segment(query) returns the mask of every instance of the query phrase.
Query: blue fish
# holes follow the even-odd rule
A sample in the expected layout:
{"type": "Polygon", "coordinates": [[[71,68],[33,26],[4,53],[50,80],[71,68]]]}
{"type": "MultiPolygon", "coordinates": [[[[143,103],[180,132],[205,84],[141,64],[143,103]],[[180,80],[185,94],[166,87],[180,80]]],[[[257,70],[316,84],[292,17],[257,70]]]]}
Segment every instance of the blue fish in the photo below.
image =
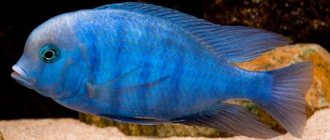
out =
{"type": "Polygon", "coordinates": [[[251,60],[263,53],[282,45],[288,44],[289,40],[282,36],[265,30],[239,26],[227,26],[214,24],[174,10],[150,4],[127,2],[102,6],[94,9],[88,9],[62,14],[47,21],[38,27],[32,32],[27,40],[23,55],[13,67],[12,77],[24,86],[28,87],[68,108],[81,112],[98,115],[123,122],[151,125],[166,123],[178,123],[209,127],[233,134],[259,138],[270,138],[280,135],[268,126],[262,123],[252,114],[242,107],[228,103],[228,100],[247,100],[251,101],[267,112],[289,132],[296,137],[301,137],[306,121],[304,96],[312,81],[312,66],[310,62],[302,62],[278,69],[269,71],[249,71],[236,67],[235,63],[251,60]]]}

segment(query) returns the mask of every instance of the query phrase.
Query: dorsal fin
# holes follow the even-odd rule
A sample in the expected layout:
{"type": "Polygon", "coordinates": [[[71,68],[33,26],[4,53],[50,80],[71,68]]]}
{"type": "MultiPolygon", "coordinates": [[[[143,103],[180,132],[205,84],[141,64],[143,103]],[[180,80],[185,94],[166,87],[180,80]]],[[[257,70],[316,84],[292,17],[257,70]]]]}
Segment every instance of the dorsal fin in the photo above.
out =
{"type": "Polygon", "coordinates": [[[125,10],[142,14],[157,17],[164,20],[171,22],[173,24],[181,27],[196,39],[203,44],[203,46],[213,54],[220,57],[225,59],[230,62],[240,62],[247,61],[253,59],[258,56],[264,52],[268,51],[278,46],[284,45],[289,43],[290,41],[286,38],[278,34],[267,31],[261,29],[257,29],[248,27],[238,26],[225,26],[214,24],[210,22],[167,8],[150,4],[141,3],[135,2],[127,2],[123,3],[111,4],[95,8],[100,10],[109,9],[118,9],[125,10]]]}

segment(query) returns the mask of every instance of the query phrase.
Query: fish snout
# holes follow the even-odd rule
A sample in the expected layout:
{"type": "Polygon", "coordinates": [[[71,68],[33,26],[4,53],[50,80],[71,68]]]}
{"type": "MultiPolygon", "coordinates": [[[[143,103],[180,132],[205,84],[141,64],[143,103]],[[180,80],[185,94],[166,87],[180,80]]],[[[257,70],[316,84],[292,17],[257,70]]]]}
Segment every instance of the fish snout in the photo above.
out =
{"type": "Polygon", "coordinates": [[[21,67],[17,66],[17,64],[12,67],[13,71],[11,74],[11,77],[20,83],[26,86],[32,86],[35,82],[35,80],[29,78],[29,76],[27,74],[21,67]]]}

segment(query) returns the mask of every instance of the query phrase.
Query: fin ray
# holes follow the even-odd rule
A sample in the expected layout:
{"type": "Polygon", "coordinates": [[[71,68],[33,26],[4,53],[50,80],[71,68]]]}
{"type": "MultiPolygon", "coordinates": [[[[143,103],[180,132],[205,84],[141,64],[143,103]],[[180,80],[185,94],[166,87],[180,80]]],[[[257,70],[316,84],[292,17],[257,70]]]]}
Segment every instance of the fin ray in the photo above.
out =
{"type": "Polygon", "coordinates": [[[253,28],[240,26],[225,26],[214,24],[210,22],[167,8],[150,4],[133,2],[125,2],[123,3],[111,4],[103,6],[96,8],[98,10],[113,9],[117,9],[124,10],[155,17],[171,22],[172,24],[180,27],[203,45],[206,50],[216,57],[225,59],[229,62],[241,62],[250,60],[255,58],[261,54],[274,48],[278,46],[288,44],[290,40],[278,34],[267,31],[260,29],[253,28]]]}
{"type": "Polygon", "coordinates": [[[257,104],[273,117],[276,120],[289,132],[293,135],[297,137],[301,137],[306,123],[305,100],[304,96],[307,90],[310,86],[312,81],[312,64],[309,62],[299,62],[301,63],[294,64],[290,66],[268,72],[273,78],[272,90],[271,93],[263,93],[268,96],[270,94],[269,100],[261,100],[260,98],[251,100],[257,104]]]}
{"type": "Polygon", "coordinates": [[[213,128],[232,134],[237,135],[241,135],[258,138],[271,138],[279,135],[279,133],[270,129],[270,127],[262,123],[258,120],[256,116],[255,116],[246,109],[236,105],[223,104],[219,104],[210,109],[203,111],[199,113],[181,118],[175,120],[182,120],[179,122],[190,125],[205,126],[213,128]]]}

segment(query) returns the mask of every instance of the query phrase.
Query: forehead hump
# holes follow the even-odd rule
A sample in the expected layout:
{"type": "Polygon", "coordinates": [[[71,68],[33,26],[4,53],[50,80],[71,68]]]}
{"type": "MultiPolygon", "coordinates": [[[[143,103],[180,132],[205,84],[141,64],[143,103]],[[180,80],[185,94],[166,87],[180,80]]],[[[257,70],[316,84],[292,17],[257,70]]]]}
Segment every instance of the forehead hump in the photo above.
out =
{"type": "Polygon", "coordinates": [[[32,31],[28,38],[26,43],[26,47],[31,47],[31,48],[40,46],[41,45],[49,43],[55,43],[55,44],[59,43],[61,44],[66,42],[66,40],[70,40],[71,39],[74,32],[72,27],[74,23],[74,19],[71,13],[67,14],[65,14],[57,16],[48,20],[40,25],[32,31]]]}

